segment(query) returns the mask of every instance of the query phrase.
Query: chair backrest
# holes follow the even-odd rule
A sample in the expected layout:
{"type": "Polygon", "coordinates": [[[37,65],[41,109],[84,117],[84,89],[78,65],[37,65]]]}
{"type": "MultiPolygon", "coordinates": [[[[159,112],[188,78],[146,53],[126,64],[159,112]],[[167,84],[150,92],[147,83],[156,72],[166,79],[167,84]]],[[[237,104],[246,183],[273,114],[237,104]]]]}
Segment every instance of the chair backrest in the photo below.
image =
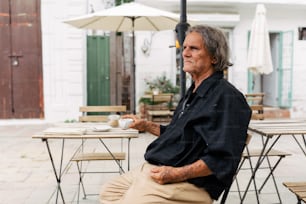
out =
{"type": "Polygon", "coordinates": [[[125,106],[119,105],[121,106],[81,106],[79,109],[79,110],[82,114],[83,115],[79,117],[79,121],[82,122],[107,122],[109,113],[110,114],[120,114],[126,112],[127,109],[126,106],[125,106]],[[96,115],[90,115],[87,113],[91,113],[96,115]]]}
{"type": "Polygon", "coordinates": [[[265,94],[263,93],[252,93],[248,94],[245,94],[246,99],[249,104],[251,109],[252,109],[252,115],[251,119],[256,120],[263,120],[264,118],[263,100],[265,94]]]}
{"type": "MultiPolygon", "coordinates": [[[[231,187],[231,184],[229,187],[224,190],[220,203],[221,204],[225,204],[225,202],[226,200],[231,187]]],[[[248,133],[247,134],[247,135],[245,143],[245,149],[247,149],[247,145],[248,145],[252,137],[252,135],[248,133]]],[[[233,182],[236,177],[237,173],[238,173],[238,169],[237,168],[236,175],[234,175],[232,182],[233,182]]]]}
{"type": "Polygon", "coordinates": [[[245,94],[246,99],[250,105],[262,105],[263,103],[263,99],[265,95],[264,93],[247,93],[249,94],[245,94]]]}
{"type": "Polygon", "coordinates": [[[247,134],[245,145],[247,146],[249,143],[252,137],[252,135],[248,133],[247,134]]]}
{"type": "Polygon", "coordinates": [[[166,93],[162,94],[153,95],[152,99],[153,103],[153,104],[160,103],[171,103],[172,101],[173,94],[171,93],[166,93]]]}

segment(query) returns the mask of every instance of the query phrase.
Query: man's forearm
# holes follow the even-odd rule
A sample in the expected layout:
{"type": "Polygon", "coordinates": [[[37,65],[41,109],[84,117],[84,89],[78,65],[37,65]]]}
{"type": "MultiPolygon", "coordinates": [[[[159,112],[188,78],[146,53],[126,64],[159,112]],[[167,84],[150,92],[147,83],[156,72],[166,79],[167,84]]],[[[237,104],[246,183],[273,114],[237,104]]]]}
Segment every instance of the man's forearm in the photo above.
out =
{"type": "Polygon", "coordinates": [[[179,170],[182,177],[183,178],[185,178],[182,180],[186,180],[194,178],[199,177],[207,176],[212,174],[212,172],[209,168],[205,163],[203,160],[199,160],[189,165],[187,165],[179,168],[182,168],[179,170]]]}
{"type": "Polygon", "coordinates": [[[154,123],[150,121],[145,121],[145,125],[144,127],[145,131],[150,132],[152,134],[157,135],[155,136],[160,136],[160,125],[156,123],[154,123]]]}
{"type": "Polygon", "coordinates": [[[160,135],[160,125],[156,123],[142,119],[140,119],[135,115],[129,114],[131,115],[125,115],[121,117],[124,118],[129,118],[133,119],[134,122],[131,124],[130,124],[129,128],[133,128],[138,130],[141,131],[145,131],[150,132],[150,133],[155,135],[158,136],[160,135]]]}
{"type": "Polygon", "coordinates": [[[156,181],[157,183],[162,184],[180,182],[186,181],[186,180],[199,177],[207,176],[212,174],[212,172],[205,163],[204,161],[200,160],[199,160],[191,164],[181,167],[163,166],[159,166],[151,169],[151,175],[152,179],[156,181]]]}

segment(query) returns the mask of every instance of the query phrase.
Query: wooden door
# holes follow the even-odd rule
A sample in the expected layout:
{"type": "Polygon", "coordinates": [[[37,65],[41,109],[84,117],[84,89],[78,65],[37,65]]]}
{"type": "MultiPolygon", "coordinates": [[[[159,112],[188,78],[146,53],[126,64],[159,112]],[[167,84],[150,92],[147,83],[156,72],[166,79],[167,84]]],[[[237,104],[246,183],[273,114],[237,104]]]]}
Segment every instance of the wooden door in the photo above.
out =
{"type": "Polygon", "coordinates": [[[0,57],[1,61],[0,68],[0,118],[43,118],[43,97],[42,74],[41,40],[40,9],[40,0],[0,0],[0,57]]]}
{"type": "Polygon", "coordinates": [[[110,105],[110,55],[109,50],[110,45],[108,36],[87,36],[87,105],[110,105]]]}

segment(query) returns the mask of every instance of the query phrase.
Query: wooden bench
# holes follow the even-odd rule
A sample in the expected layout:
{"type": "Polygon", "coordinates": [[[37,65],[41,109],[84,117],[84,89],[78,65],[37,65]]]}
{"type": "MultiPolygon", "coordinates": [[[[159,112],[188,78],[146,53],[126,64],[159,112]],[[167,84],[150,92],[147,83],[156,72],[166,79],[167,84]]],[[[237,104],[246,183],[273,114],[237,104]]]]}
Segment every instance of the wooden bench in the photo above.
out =
{"type": "Polygon", "coordinates": [[[167,110],[148,110],[148,120],[158,122],[169,122],[173,115],[173,111],[167,110]]]}
{"type": "Polygon", "coordinates": [[[172,107],[171,106],[173,95],[172,93],[166,93],[162,94],[152,95],[152,101],[153,105],[149,105],[146,107],[147,111],[147,119],[151,121],[158,122],[168,122],[171,120],[173,113],[173,112],[170,108],[172,107]]]}
{"type": "Polygon", "coordinates": [[[264,114],[263,99],[265,94],[263,93],[248,93],[250,94],[245,94],[246,99],[249,104],[251,109],[252,109],[252,118],[250,119],[259,120],[263,120],[264,118],[264,114]]]}
{"type": "Polygon", "coordinates": [[[302,182],[283,182],[283,185],[289,189],[292,193],[294,193],[297,198],[298,202],[296,203],[301,204],[301,200],[302,201],[305,203],[306,203],[306,181],[302,182]]]}

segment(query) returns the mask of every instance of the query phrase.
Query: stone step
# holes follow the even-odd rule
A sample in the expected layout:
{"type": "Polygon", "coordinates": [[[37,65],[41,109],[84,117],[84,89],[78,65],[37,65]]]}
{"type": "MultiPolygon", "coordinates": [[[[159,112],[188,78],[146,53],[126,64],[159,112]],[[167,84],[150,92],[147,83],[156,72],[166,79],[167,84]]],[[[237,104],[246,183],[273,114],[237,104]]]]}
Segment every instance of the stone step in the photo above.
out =
{"type": "Polygon", "coordinates": [[[270,118],[290,118],[290,111],[287,109],[283,109],[272,107],[264,107],[264,117],[265,119],[270,118]]]}

